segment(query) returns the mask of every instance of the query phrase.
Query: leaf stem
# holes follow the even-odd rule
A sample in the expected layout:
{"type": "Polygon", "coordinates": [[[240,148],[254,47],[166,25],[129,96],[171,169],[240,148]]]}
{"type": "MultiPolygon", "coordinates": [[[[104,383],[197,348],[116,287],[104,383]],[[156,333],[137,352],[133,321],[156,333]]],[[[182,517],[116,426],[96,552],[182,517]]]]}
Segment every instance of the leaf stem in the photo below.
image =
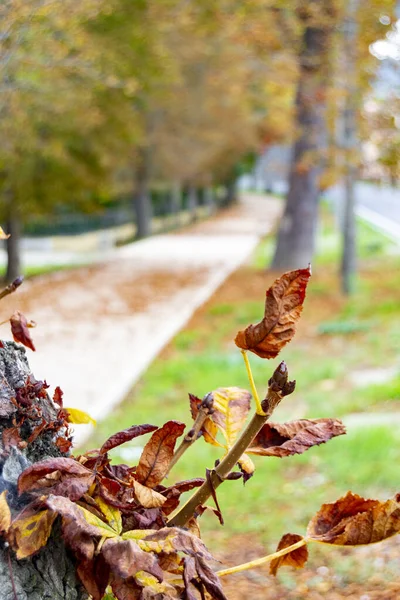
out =
{"type": "Polygon", "coordinates": [[[219,577],[228,575],[255,568],[287,554],[305,545],[310,541],[306,538],[302,538],[301,540],[281,550],[274,553],[237,566],[226,569],[221,570],[216,573],[219,577]]]}
{"type": "Polygon", "coordinates": [[[197,507],[204,504],[211,495],[214,490],[224,481],[265,423],[272,414],[274,409],[280,402],[283,397],[294,390],[294,385],[287,382],[288,374],[286,365],[283,361],[278,367],[269,381],[269,385],[267,395],[261,404],[263,414],[254,414],[251,420],[215,470],[211,471],[210,476],[203,484],[175,514],[167,521],[167,526],[178,526],[183,527],[187,522],[196,512],[197,507]]]}
{"type": "Polygon", "coordinates": [[[246,350],[242,349],[241,353],[243,357],[247,373],[251,389],[254,400],[256,404],[256,412],[258,415],[265,416],[266,413],[263,410],[261,404],[255,384],[246,350]]]}

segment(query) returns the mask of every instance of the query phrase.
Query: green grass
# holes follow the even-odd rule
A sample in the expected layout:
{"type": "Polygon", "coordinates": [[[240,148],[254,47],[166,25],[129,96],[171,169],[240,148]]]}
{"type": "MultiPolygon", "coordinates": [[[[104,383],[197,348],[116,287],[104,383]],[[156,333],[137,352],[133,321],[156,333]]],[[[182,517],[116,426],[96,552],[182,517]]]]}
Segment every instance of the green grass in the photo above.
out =
{"type": "MultiPolygon", "coordinates": [[[[325,210],[322,244],[316,262],[322,273],[325,269],[332,275],[311,280],[308,304],[311,333],[294,339],[276,361],[264,361],[255,356],[250,357],[254,376],[261,395],[265,391],[271,372],[282,358],[288,363],[291,376],[297,378],[297,389],[293,395],[284,400],[273,416],[277,422],[296,418],[343,417],[351,413],[379,410],[400,399],[400,375],[384,384],[356,387],[351,384],[351,369],[386,367],[397,363],[400,357],[400,307],[395,295],[400,286],[400,259],[388,254],[390,244],[364,224],[359,225],[360,237],[359,253],[367,269],[365,278],[360,278],[354,298],[340,301],[336,312],[317,323],[313,317],[313,310],[321,310],[335,292],[336,281],[332,261],[337,261],[339,249],[331,217],[325,210]]],[[[309,519],[323,503],[335,500],[350,489],[367,497],[387,498],[398,491],[398,466],[400,459],[400,433],[397,427],[379,425],[366,427],[352,426],[346,435],[298,456],[283,459],[255,457],[256,474],[244,487],[240,481],[225,482],[217,492],[226,524],[222,529],[213,516],[206,514],[202,517],[202,530],[205,541],[215,549],[237,533],[252,533],[271,550],[283,532],[289,531],[303,533],[309,519]]],[[[259,321],[264,300],[236,303],[234,297],[231,302],[214,303],[203,312],[202,326],[184,330],[175,337],[166,356],[154,362],[123,404],[99,424],[90,443],[91,447],[100,445],[108,435],[135,423],[148,422],[160,425],[171,418],[191,423],[187,392],[201,396],[220,386],[249,387],[240,351],[229,340],[244,325],[259,321]]],[[[177,464],[170,476],[170,482],[203,475],[221,455],[219,450],[199,440],[177,464]]],[[[273,246],[270,238],[260,244],[253,257],[252,267],[258,269],[267,263],[266,256],[273,246]]],[[[116,461],[125,462],[116,449],[114,456],[116,461]]],[[[130,445],[139,446],[146,441],[140,438],[130,445]]]]}

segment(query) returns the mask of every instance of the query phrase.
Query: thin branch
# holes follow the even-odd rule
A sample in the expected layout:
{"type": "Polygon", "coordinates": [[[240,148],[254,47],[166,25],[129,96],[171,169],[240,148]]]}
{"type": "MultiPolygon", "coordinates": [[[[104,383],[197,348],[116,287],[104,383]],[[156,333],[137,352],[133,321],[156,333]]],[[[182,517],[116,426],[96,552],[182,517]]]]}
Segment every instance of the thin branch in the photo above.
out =
{"type": "Polygon", "coordinates": [[[283,361],[275,371],[269,382],[268,392],[266,398],[262,401],[261,406],[264,414],[254,414],[251,420],[227,454],[216,468],[211,472],[209,480],[206,480],[203,484],[181,508],[170,519],[167,523],[168,526],[177,526],[183,527],[187,522],[195,513],[198,506],[203,505],[212,494],[212,489],[217,489],[221,483],[225,480],[238,461],[262,427],[272,414],[274,410],[284,396],[294,392],[295,382],[288,382],[288,373],[286,365],[283,361]]]}
{"type": "Polygon", "coordinates": [[[17,278],[5,288],[0,292],[0,299],[14,292],[22,283],[24,279],[23,276],[20,276],[17,278]]]}
{"type": "Polygon", "coordinates": [[[211,393],[208,393],[203,399],[200,406],[195,420],[193,426],[185,436],[179,447],[176,450],[170,463],[167,476],[173,467],[188,449],[199,438],[202,426],[203,426],[205,421],[213,412],[213,398],[211,393]]]}
{"type": "Polygon", "coordinates": [[[302,538],[301,540],[281,550],[274,553],[246,563],[241,564],[231,568],[221,570],[216,573],[219,577],[236,573],[246,570],[252,569],[256,567],[260,566],[273,560],[281,557],[305,545],[310,541],[306,538],[302,538]]]}

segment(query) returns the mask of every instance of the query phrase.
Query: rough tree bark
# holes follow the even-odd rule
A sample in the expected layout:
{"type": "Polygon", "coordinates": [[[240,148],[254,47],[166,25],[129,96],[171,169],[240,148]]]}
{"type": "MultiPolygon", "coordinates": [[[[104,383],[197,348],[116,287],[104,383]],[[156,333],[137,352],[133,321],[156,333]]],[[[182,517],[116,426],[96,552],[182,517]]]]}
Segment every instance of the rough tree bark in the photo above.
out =
{"type": "MultiPolygon", "coordinates": [[[[0,540],[0,596],[2,600],[85,600],[89,597],[76,578],[74,565],[66,550],[57,526],[55,526],[47,546],[30,558],[18,561],[4,542],[0,540]],[[14,580],[15,594],[13,586],[14,580]]],[[[9,450],[3,443],[3,430],[12,426],[12,419],[17,415],[17,408],[10,409],[9,399],[15,397],[16,391],[26,383],[28,377],[32,377],[26,356],[25,349],[13,342],[3,342],[4,347],[0,349],[0,492],[7,490],[7,499],[14,517],[22,509],[27,501],[24,497],[18,497],[16,484],[20,473],[32,463],[53,456],[66,456],[56,447],[54,433],[48,430],[39,435],[34,442],[30,443],[22,450],[13,445],[9,450]]],[[[36,398],[34,402],[40,405],[44,419],[49,423],[55,419],[57,411],[49,397],[45,399],[36,398]]],[[[29,429],[38,424],[28,421],[24,426],[29,436],[29,429]]]]}
{"type": "Polygon", "coordinates": [[[321,156],[326,137],[326,92],[329,67],[329,56],[333,30],[334,19],[331,13],[332,5],[331,0],[311,0],[301,9],[300,18],[304,23],[304,30],[299,59],[300,70],[296,98],[296,138],[293,146],[288,191],[284,213],[280,225],[274,256],[271,265],[273,269],[286,270],[304,267],[311,261],[314,253],[316,229],[318,218],[319,188],[319,177],[321,170],[321,156]]]}

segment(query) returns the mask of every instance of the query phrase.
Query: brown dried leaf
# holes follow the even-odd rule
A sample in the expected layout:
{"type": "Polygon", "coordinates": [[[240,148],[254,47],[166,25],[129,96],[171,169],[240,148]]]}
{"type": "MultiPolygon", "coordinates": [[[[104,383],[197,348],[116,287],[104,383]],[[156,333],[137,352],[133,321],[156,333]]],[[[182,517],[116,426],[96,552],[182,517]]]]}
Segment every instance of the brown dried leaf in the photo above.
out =
{"type": "Polygon", "coordinates": [[[0,495],[0,535],[3,536],[7,533],[11,523],[11,513],[6,499],[7,491],[3,491],[0,495]]]}
{"type": "Polygon", "coordinates": [[[19,476],[18,483],[18,493],[37,491],[43,490],[44,487],[48,493],[50,486],[52,494],[67,496],[72,500],[77,500],[89,489],[94,480],[94,473],[72,458],[61,457],[57,458],[49,458],[34,464],[29,467],[19,476]]]}
{"type": "Polygon", "coordinates": [[[142,588],[136,583],[135,579],[131,578],[127,580],[116,577],[112,577],[111,584],[112,591],[114,595],[117,600],[141,600],[142,588]]]}
{"type": "Polygon", "coordinates": [[[134,481],[134,485],[135,495],[138,501],[143,507],[148,508],[156,508],[161,506],[167,501],[166,497],[148,487],[143,485],[137,481],[134,481]]]}
{"type": "Polygon", "coordinates": [[[21,312],[17,310],[13,314],[10,318],[11,330],[14,340],[21,343],[35,352],[35,347],[29,331],[29,324],[25,316],[21,312]]]}
{"type": "Polygon", "coordinates": [[[134,425],[122,431],[118,432],[114,434],[109,438],[106,441],[102,446],[100,450],[100,454],[105,454],[110,450],[139,436],[155,431],[158,427],[153,425],[147,424],[142,425],[134,425]]]}
{"type": "MultiPolygon", "coordinates": [[[[215,446],[220,447],[225,447],[216,439],[219,430],[216,424],[212,421],[211,417],[207,417],[204,422],[200,430],[203,434],[204,440],[208,443],[215,446]]],[[[196,396],[189,393],[189,398],[191,414],[194,421],[196,419],[202,400],[196,396]]]]}
{"type": "Polygon", "coordinates": [[[205,559],[200,555],[196,554],[194,557],[195,561],[196,570],[202,584],[203,584],[207,591],[214,600],[227,600],[222,588],[221,582],[216,574],[211,568],[205,559]]]}
{"type": "MultiPolygon", "coordinates": [[[[291,566],[297,568],[303,568],[308,559],[308,550],[306,544],[281,557],[272,560],[270,566],[270,574],[276,576],[278,569],[283,566],[291,566]]],[[[289,533],[282,536],[277,548],[277,552],[292,545],[302,540],[303,536],[296,534],[291,534],[289,533]]]]}
{"type": "Polygon", "coordinates": [[[67,542],[71,544],[71,538],[80,533],[86,534],[90,536],[109,538],[117,537],[118,533],[113,527],[88,510],[71,501],[66,497],[50,495],[46,500],[46,505],[56,513],[61,515],[63,520],[63,528],[68,530],[68,534],[66,537],[64,532],[64,536],[67,542]]]}
{"type": "Polygon", "coordinates": [[[176,527],[165,527],[145,537],[142,541],[145,542],[157,542],[158,546],[158,549],[152,551],[164,551],[166,552],[174,550],[178,552],[183,552],[186,554],[191,556],[195,554],[203,557],[207,560],[212,560],[213,558],[201,539],[187,531],[176,527]]]}
{"type": "Polygon", "coordinates": [[[118,578],[125,579],[135,576],[138,571],[145,571],[155,576],[159,582],[163,580],[163,573],[154,554],[142,551],[139,547],[133,540],[107,539],[102,547],[102,554],[109,565],[112,571],[118,578]]]}
{"type": "Polygon", "coordinates": [[[320,419],[303,419],[282,424],[274,423],[266,423],[257,435],[246,452],[252,454],[267,456],[285,457],[296,454],[301,454],[313,446],[323,444],[332,438],[346,433],[345,427],[341,421],[336,419],[322,418],[320,419]]]}
{"type": "Polygon", "coordinates": [[[318,512],[309,523],[307,530],[307,537],[321,542],[338,545],[359,545],[379,542],[400,532],[400,494],[396,495],[394,499],[390,499],[385,502],[374,500],[365,499],[349,491],[347,495],[332,503],[324,504],[318,512]]]}
{"type": "Polygon", "coordinates": [[[53,396],[53,402],[56,403],[61,409],[63,406],[63,396],[64,392],[62,390],[58,385],[55,389],[53,396]]]}
{"type": "Polygon", "coordinates": [[[197,595],[194,593],[196,588],[194,586],[192,582],[196,580],[197,576],[197,573],[195,565],[195,561],[193,557],[187,556],[189,557],[185,557],[183,564],[184,568],[183,573],[183,578],[185,589],[185,600],[197,600],[197,595]]]}
{"type": "Polygon", "coordinates": [[[168,421],[152,435],[144,448],[136,470],[136,475],[137,481],[148,487],[152,488],[160,483],[168,472],[170,463],[173,456],[175,444],[178,437],[182,435],[185,428],[184,424],[177,421],[168,421]]]}
{"type": "Polygon", "coordinates": [[[16,555],[18,559],[22,559],[32,555],[45,545],[51,533],[51,529],[54,521],[57,515],[49,510],[43,510],[27,517],[18,519],[12,522],[10,533],[11,532],[14,540],[13,544],[16,550],[16,555]]]}
{"type": "Polygon", "coordinates": [[[95,556],[90,560],[82,558],[77,562],[76,570],[79,577],[85,588],[90,595],[92,600],[102,600],[105,591],[108,585],[110,573],[110,569],[103,556],[100,554],[95,556]]]}
{"type": "Polygon", "coordinates": [[[283,347],[292,339],[296,330],[296,324],[300,317],[306,292],[306,288],[312,271],[308,268],[292,271],[284,274],[273,283],[266,293],[264,317],[261,322],[255,325],[249,325],[244,331],[239,331],[235,339],[236,345],[245,350],[250,350],[262,358],[275,358],[283,347]]]}

